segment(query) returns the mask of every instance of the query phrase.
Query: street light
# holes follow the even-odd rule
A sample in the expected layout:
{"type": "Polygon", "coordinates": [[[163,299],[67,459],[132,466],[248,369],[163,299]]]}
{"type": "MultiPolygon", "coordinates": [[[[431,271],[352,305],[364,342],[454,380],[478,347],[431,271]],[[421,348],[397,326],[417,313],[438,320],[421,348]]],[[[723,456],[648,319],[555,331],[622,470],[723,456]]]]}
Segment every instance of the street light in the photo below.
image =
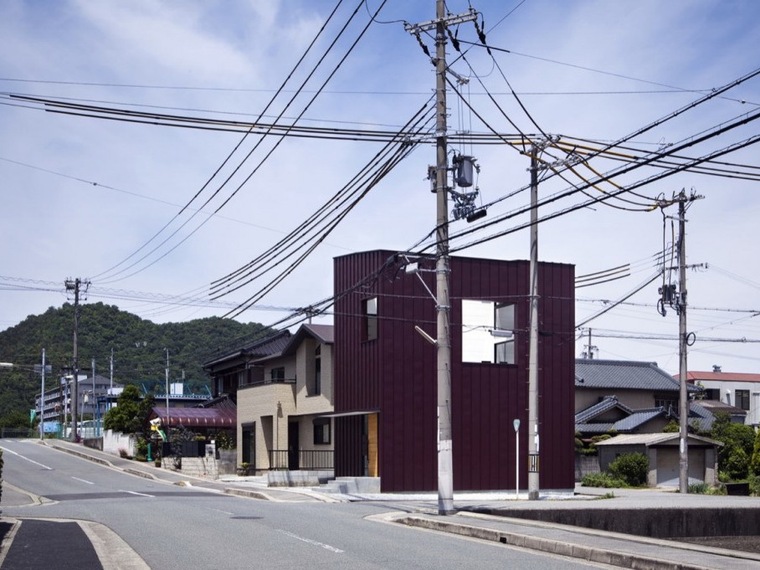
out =
{"type": "Polygon", "coordinates": [[[519,428],[521,423],[520,419],[513,419],[513,427],[515,432],[516,452],[515,450],[516,476],[516,489],[515,500],[518,500],[519,494],[519,428]]]}

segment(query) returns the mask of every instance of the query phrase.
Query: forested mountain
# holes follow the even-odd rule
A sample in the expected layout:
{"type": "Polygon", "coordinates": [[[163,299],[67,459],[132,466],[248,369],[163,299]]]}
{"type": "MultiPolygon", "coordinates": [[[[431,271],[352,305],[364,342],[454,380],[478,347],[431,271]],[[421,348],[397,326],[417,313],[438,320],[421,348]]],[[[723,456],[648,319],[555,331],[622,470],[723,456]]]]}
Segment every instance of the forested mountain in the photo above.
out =
{"type": "MultiPolygon", "coordinates": [[[[273,330],[256,323],[243,324],[235,321],[213,317],[178,323],[157,324],[103,303],[87,303],[79,306],[78,359],[80,372],[89,374],[95,358],[96,375],[110,376],[110,358],[113,353],[114,381],[118,383],[136,383],[146,380],[164,380],[168,348],[171,381],[185,380],[191,386],[209,382],[201,364],[215,351],[233,348],[273,330]]],[[[52,386],[64,370],[72,366],[73,350],[74,306],[66,302],[61,308],[50,308],[43,315],[30,316],[22,322],[0,333],[0,361],[21,366],[13,369],[0,368],[0,426],[6,416],[22,413],[28,418],[29,410],[34,407],[34,398],[40,389],[40,375],[28,370],[41,362],[42,348],[46,350],[46,362],[53,367],[47,386],[52,386]]]]}

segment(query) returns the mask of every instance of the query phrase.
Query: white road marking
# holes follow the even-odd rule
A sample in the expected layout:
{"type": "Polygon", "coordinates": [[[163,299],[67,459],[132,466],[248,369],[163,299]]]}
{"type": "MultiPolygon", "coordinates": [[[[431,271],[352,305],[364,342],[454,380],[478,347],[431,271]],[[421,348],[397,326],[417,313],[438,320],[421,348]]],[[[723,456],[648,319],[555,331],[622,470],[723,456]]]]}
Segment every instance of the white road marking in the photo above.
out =
{"type": "Polygon", "coordinates": [[[81,482],[92,485],[94,484],[93,482],[86,480],[73,476],[71,478],[81,482]]]}
{"type": "Polygon", "coordinates": [[[41,467],[46,470],[53,470],[53,468],[42,464],[20,454],[6,447],[0,446],[3,451],[11,454],[41,467]]]}
{"type": "Polygon", "coordinates": [[[233,516],[235,513],[217,509],[207,509],[209,510],[220,513],[230,516],[233,516]]]}
{"type": "Polygon", "coordinates": [[[303,542],[317,546],[336,553],[343,553],[344,551],[330,545],[319,542],[314,540],[299,536],[291,532],[282,529],[278,529],[278,531],[292,538],[294,538],[303,542]]]}
{"type": "Polygon", "coordinates": [[[120,490],[118,491],[123,492],[139,496],[150,498],[155,498],[155,496],[153,495],[131,491],[124,490],[120,490]]]}

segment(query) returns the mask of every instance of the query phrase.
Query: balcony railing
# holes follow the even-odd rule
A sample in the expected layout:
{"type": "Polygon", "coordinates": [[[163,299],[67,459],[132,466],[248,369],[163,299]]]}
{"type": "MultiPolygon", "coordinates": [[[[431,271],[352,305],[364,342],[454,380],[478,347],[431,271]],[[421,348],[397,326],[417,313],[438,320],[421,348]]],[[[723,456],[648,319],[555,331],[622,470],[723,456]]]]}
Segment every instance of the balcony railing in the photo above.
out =
{"type": "Polygon", "coordinates": [[[269,470],[330,470],[334,469],[333,458],[334,453],[333,450],[268,450],[269,470]]]}

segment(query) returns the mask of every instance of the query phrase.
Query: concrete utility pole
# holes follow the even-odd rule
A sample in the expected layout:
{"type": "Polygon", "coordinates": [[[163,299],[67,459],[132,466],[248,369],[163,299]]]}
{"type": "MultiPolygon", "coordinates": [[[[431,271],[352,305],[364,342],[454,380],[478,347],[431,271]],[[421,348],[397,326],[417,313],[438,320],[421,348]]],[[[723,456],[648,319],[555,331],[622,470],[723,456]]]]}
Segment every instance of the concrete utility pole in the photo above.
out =
{"type": "Polygon", "coordinates": [[[80,295],[82,285],[85,284],[85,291],[89,285],[89,281],[83,281],[79,278],[73,279],[67,279],[65,282],[66,291],[74,291],[74,321],[73,344],[73,377],[74,385],[72,397],[72,424],[71,437],[72,441],[78,441],[77,415],[78,405],[78,332],[79,307],[80,295]]]}
{"type": "Polygon", "coordinates": [[[686,245],[686,233],[685,228],[687,203],[703,197],[693,193],[688,197],[683,189],[679,194],[670,200],[660,200],[658,205],[662,208],[678,203],[679,209],[678,213],[679,233],[677,248],[679,278],[678,293],[675,293],[675,286],[665,285],[660,289],[661,299],[660,314],[666,316],[665,304],[672,306],[676,311],[679,317],[679,493],[688,494],[688,426],[689,404],[687,386],[687,377],[688,367],[687,356],[690,334],[687,330],[686,245]]]}
{"type": "Polygon", "coordinates": [[[169,424],[169,362],[169,349],[165,347],[166,357],[165,380],[165,389],[166,393],[165,396],[166,416],[166,420],[167,424],[166,428],[168,434],[169,424]]]}
{"type": "Polygon", "coordinates": [[[474,10],[462,15],[446,15],[445,0],[436,0],[436,17],[434,21],[413,25],[406,25],[405,29],[419,38],[420,32],[435,29],[436,35],[436,54],[432,60],[436,69],[436,155],[435,178],[436,206],[436,300],[437,322],[437,408],[438,432],[438,514],[445,515],[454,513],[453,498],[453,454],[451,424],[451,357],[449,280],[448,181],[446,75],[447,70],[446,57],[446,30],[449,25],[473,21],[476,17],[474,10]]]}
{"type": "Polygon", "coordinates": [[[45,418],[44,414],[45,410],[45,382],[46,352],[44,347],[42,351],[41,384],[40,414],[40,439],[43,440],[44,438],[44,424],[45,418]]]}
{"type": "Polygon", "coordinates": [[[530,186],[531,190],[531,205],[530,262],[529,266],[530,276],[530,309],[529,342],[528,397],[528,431],[529,445],[528,496],[529,500],[539,500],[539,427],[538,408],[539,404],[538,387],[538,214],[537,210],[538,194],[538,150],[535,144],[531,146],[530,186]]]}
{"type": "Polygon", "coordinates": [[[686,278],[686,266],[685,203],[687,199],[686,194],[682,191],[678,196],[679,208],[679,239],[678,248],[679,270],[679,288],[680,292],[679,307],[679,417],[679,492],[683,494],[688,493],[688,421],[689,408],[687,388],[687,301],[686,278]]]}

